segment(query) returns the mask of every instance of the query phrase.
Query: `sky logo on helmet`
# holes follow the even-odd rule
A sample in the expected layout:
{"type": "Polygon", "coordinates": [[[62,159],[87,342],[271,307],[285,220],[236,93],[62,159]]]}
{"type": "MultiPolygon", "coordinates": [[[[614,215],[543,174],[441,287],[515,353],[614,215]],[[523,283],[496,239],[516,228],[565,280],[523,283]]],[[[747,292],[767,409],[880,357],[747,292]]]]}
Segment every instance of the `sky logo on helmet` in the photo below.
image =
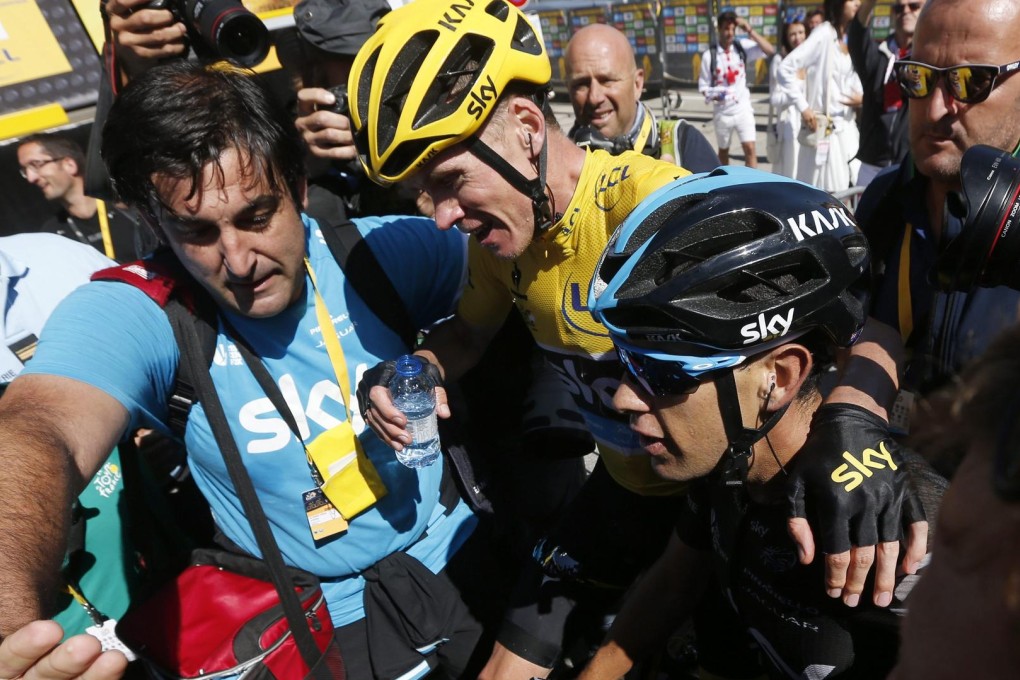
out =
{"type": "Polygon", "coordinates": [[[480,119],[482,115],[491,102],[497,98],[497,90],[491,76],[486,76],[487,84],[481,84],[477,91],[471,91],[470,96],[471,100],[468,101],[467,113],[473,116],[476,120],[480,119]]]}
{"type": "Polygon", "coordinates": [[[768,319],[765,313],[759,314],[757,319],[741,328],[741,336],[746,339],[742,344],[746,345],[752,343],[784,336],[790,329],[794,315],[794,308],[791,308],[786,315],[777,314],[768,319]]]}
{"type": "Polygon", "coordinates": [[[855,226],[845,207],[835,206],[829,209],[827,217],[822,211],[813,210],[809,213],[802,213],[796,217],[788,218],[788,224],[798,242],[802,241],[806,238],[820,235],[825,231],[833,231],[843,226],[855,226]],[[809,214],[812,220],[813,226],[806,224],[809,214]]]}
{"type": "Polygon", "coordinates": [[[442,19],[436,22],[441,26],[453,32],[457,32],[457,24],[462,23],[464,18],[467,14],[475,5],[475,0],[463,0],[459,2],[452,3],[443,15],[442,19]]]}

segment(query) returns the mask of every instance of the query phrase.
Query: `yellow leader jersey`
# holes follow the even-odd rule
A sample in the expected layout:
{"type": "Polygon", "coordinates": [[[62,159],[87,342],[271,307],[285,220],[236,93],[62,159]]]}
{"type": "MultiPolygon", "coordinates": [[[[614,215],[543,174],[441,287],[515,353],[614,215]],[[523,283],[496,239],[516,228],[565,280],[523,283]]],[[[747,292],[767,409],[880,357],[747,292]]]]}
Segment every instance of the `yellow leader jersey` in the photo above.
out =
{"type": "Polygon", "coordinates": [[[458,314],[469,324],[485,327],[498,326],[514,304],[547,357],[562,376],[584,416],[610,474],[626,489],[646,495],[668,495],[680,492],[681,485],[660,479],[653,473],[646,453],[639,448],[637,435],[628,427],[627,418],[612,408],[612,399],[623,372],[606,329],[592,318],[587,305],[589,285],[599,258],[616,228],[644,198],[667,183],[690,173],[676,165],[631,151],[615,157],[604,150],[588,151],[577,187],[563,215],[551,228],[538,236],[517,260],[501,259],[479,245],[474,238],[469,241],[469,281],[458,306],[458,314]]]}

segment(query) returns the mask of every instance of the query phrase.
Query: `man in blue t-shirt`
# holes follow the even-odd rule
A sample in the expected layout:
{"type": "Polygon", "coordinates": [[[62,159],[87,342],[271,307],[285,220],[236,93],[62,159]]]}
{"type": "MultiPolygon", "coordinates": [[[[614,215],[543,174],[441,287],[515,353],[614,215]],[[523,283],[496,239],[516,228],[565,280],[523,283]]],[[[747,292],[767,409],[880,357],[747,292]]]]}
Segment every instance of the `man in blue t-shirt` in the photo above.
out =
{"type": "MultiPolygon", "coordinates": [[[[454,568],[477,523],[466,505],[444,485],[443,464],[410,470],[363,424],[353,393],[365,368],[409,351],[404,342],[358,295],[330,253],[316,220],[300,213],[306,189],[301,141],[288,115],[246,74],[226,67],[180,62],[154,68],[130,83],[113,106],[105,131],[103,155],[121,198],[139,210],[169,248],[165,261],[184,270],[168,283],[215,304],[217,337],[210,371],[237,445],[285,561],[320,577],[349,680],[380,674],[416,678],[441,668],[454,677],[464,673],[482,627],[469,612],[454,568]],[[424,652],[404,637],[368,635],[385,621],[365,620],[363,572],[398,552],[414,558],[436,577],[422,582],[428,596],[449,603],[437,648],[424,652]],[[297,422],[292,432],[237,351],[242,339],[261,359],[297,422]],[[327,536],[306,510],[304,494],[319,487],[335,515],[327,536]]],[[[0,508],[0,633],[7,635],[47,615],[67,523],[53,508],[66,506],[126,430],[144,426],[169,435],[168,404],[181,356],[153,283],[166,284],[149,260],[116,270],[116,280],[92,281],[55,310],[31,365],[11,385],[0,409],[3,475],[0,498],[17,489],[24,503],[0,508]],[[15,415],[33,412],[33,427],[19,426],[15,415]]],[[[465,272],[465,241],[459,232],[438,232],[419,218],[372,218],[355,224],[393,283],[416,327],[424,328],[451,312],[465,272]]],[[[194,476],[226,538],[252,555],[260,552],[200,403],[190,410],[184,438],[194,476]]],[[[31,663],[11,660],[14,654],[55,665],[66,645],[47,653],[54,627],[43,621],[21,631],[0,646],[0,678],[21,675],[31,663]]],[[[76,662],[100,677],[120,673],[120,661],[77,650],[76,662]]]]}

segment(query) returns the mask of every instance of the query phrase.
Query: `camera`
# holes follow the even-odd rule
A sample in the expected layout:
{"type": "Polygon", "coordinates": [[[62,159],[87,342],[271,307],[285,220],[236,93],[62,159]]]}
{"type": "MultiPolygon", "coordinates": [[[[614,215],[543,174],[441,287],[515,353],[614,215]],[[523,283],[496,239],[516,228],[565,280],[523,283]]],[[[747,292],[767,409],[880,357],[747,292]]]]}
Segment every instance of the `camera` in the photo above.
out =
{"type": "Polygon", "coordinates": [[[968,291],[976,286],[988,287],[1007,286],[1020,291],[1020,161],[1004,151],[986,145],[977,145],[967,150],[962,157],[960,173],[963,201],[950,201],[950,210],[963,219],[962,230],[947,245],[936,261],[936,275],[941,289],[949,291],[968,291]]]}
{"type": "Polygon", "coordinates": [[[608,138],[592,126],[584,125],[575,130],[573,136],[573,140],[577,146],[584,148],[600,149],[608,151],[611,155],[618,155],[633,148],[633,143],[626,136],[619,136],[612,138],[608,138]]]}
{"type": "Polygon", "coordinates": [[[243,6],[239,0],[153,0],[147,6],[153,9],[167,9],[186,26],[193,47],[199,56],[224,58],[246,68],[254,67],[265,59],[270,49],[269,31],[258,17],[243,6]]]}
{"type": "Polygon", "coordinates": [[[334,96],[336,101],[332,106],[326,107],[327,110],[350,117],[349,99],[348,92],[348,88],[346,84],[342,84],[327,88],[334,96]]]}

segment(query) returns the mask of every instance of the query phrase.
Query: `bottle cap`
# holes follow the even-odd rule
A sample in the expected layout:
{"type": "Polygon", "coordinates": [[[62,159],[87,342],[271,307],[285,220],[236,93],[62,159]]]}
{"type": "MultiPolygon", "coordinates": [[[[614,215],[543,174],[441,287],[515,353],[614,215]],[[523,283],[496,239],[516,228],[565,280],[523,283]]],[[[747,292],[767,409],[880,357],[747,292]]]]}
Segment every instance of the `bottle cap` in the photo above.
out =
{"type": "Polygon", "coordinates": [[[413,376],[422,372],[423,366],[422,361],[417,357],[413,355],[403,355],[396,360],[396,370],[399,375],[404,376],[413,376]]]}

